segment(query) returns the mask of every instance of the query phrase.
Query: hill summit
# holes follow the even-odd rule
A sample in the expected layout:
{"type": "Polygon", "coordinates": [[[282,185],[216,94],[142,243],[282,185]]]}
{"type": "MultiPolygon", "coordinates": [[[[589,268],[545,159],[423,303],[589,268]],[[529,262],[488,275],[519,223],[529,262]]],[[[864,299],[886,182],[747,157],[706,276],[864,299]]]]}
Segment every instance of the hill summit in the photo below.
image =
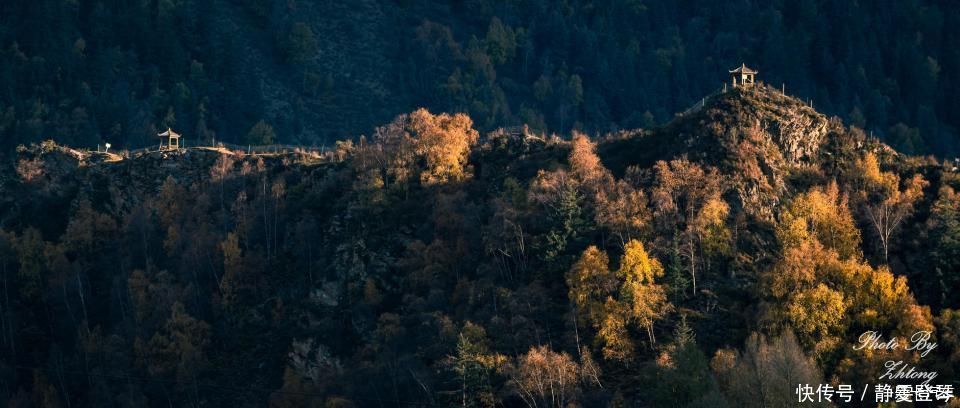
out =
{"type": "MultiPolygon", "coordinates": [[[[738,200],[742,206],[772,215],[772,209],[788,188],[787,179],[791,174],[833,166],[836,161],[855,154],[854,150],[865,148],[868,142],[861,132],[847,128],[837,119],[830,119],[799,99],[783,94],[781,90],[759,83],[755,86],[731,88],[711,95],[664,126],[653,130],[630,133],[635,137],[616,138],[599,146],[600,154],[614,171],[621,172],[628,166],[648,167],[657,161],[684,158],[716,167],[733,178],[738,200]]],[[[870,141],[871,149],[890,149],[875,141],[870,141]]]]}

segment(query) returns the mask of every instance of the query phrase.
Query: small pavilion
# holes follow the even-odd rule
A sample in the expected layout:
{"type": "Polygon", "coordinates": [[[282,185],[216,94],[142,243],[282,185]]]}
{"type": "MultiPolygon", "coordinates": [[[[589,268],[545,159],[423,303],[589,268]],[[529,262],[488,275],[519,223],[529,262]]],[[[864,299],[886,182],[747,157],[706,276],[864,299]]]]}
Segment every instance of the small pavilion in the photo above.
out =
{"type": "Polygon", "coordinates": [[[759,72],[745,66],[745,64],[741,64],[741,66],[729,71],[732,81],[733,87],[741,86],[746,87],[752,86],[755,82],[755,75],[759,72]]]}
{"type": "Polygon", "coordinates": [[[165,131],[158,134],[161,139],[159,150],[178,150],[181,146],[180,141],[181,135],[175,132],[170,128],[165,131]]]}

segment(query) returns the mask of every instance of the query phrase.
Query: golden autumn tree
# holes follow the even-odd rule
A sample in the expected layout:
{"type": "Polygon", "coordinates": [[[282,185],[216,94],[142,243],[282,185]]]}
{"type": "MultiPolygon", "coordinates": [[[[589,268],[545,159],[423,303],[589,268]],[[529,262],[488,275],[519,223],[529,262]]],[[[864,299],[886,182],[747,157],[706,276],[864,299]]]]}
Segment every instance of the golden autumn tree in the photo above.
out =
{"type": "Polygon", "coordinates": [[[792,200],[782,213],[776,230],[778,239],[784,247],[796,246],[802,241],[814,238],[826,247],[835,251],[843,259],[860,256],[860,232],[849,210],[847,196],[841,193],[838,186],[834,181],[824,188],[816,187],[792,200]]]}
{"type": "Polygon", "coordinates": [[[656,283],[656,279],[663,276],[664,270],[659,261],[648,254],[641,242],[632,239],[626,244],[624,254],[621,259],[618,275],[624,280],[621,289],[622,302],[627,303],[628,317],[646,330],[651,345],[656,343],[653,331],[654,322],[663,319],[673,308],[666,298],[666,291],[662,285],[656,283]]]}
{"type": "Polygon", "coordinates": [[[883,182],[883,175],[880,169],[878,157],[872,152],[868,152],[854,161],[852,174],[848,181],[859,191],[865,191],[873,184],[879,184],[883,182]]]}
{"type": "Polygon", "coordinates": [[[863,261],[846,260],[840,261],[831,259],[823,267],[826,280],[833,282],[849,301],[848,314],[853,322],[865,328],[880,329],[886,330],[894,334],[908,336],[919,330],[933,330],[933,317],[928,307],[918,305],[909,288],[906,277],[894,275],[885,265],[875,269],[863,261]]]}
{"type": "Polygon", "coordinates": [[[415,148],[416,153],[425,159],[426,169],[421,172],[420,177],[421,182],[425,184],[439,184],[464,180],[469,176],[466,168],[470,147],[477,142],[479,135],[473,127],[473,122],[467,114],[459,113],[451,115],[444,113],[434,115],[422,107],[409,115],[409,127],[416,139],[415,148]]]}
{"type": "Polygon", "coordinates": [[[589,194],[599,194],[604,189],[612,184],[613,178],[609,171],[602,164],[599,157],[596,152],[596,144],[589,137],[582,133],[574,131],[571,143],[571,151],[568,157],[571,172],[583,185],[589,194]]]}
{"type": "Polygon", "coordinates": [[[627,329],[629,315],[626,307],[613,298],[622,282],[609,268],[609,259],[606,253],[594,246],[589,246],[567,274],[567,281],[570,299],[576,308],[575,312],[584,314],[590,325],[597,329],[597,338],[602,345],[601,352],[607,360],[627,361],[632,359],[634,346],[627,329]]]}
{"type": "Polygon", "coordinates": [[[617,290],[620,285],[620,281],[615,274],[610,271],[608,254],[594,246],[589,246],[567,274],[566,280],[569,291],[568,296],[580,313],[584,314],[590,323],[595,326],[600,325],[603,320],[605,305],[608,299],[615,295],[617,290]]]}
{"type": "Polygon", "coordinates": [[[796,292],[786,305],[788,317],[792,326],[798,333],[811,342],[815,342],[814,347],[815,351],[825,351],[836,346],[842,325],[846,310],[846,304],[843,294],[822,283],[818,283],[815,287],[796,292]]]}
{"type": "Polygon", "coordinates": [[[818,355],[836,348],[848,323],[845,319],[847,303],[842,292],[834,285],[825,284],[826,265],[833,260],[840,261],[842,251],[844,259],[859,256],[859,234],[835,183],[831,183],[826,189],[815,188],[796,197],[781,215],[776,231],[778,240],[782,248],[780,258],[766,278],[766,291],[772,298],[769,318],[792,328],[801,344],[812,350],[818,355]]]}
{"type": "Polygon", "coordinates": [[[896,335],[910,335],[914,330],[932,330],[932,317],[928,308],[919,306],[910,292],[904,277],[896,277],[885,267],[875,268],[864,262],[859,251],[859,232],[834,182],[824,188],[816,188],[795,198],[783,213],[776,228],[777,237],[781,247],[781,256],[765,278],[765,291],[772,299],[767,317],[792,328],[801,344],[813,351],[819,357],[838,349],[848,333],[866,330],[880,330],[896,335]]]}
{"type": "Polygon", "coordinates": [[[664,318],[673,308],[667,299],[665,287],[655,281],[665,273],[659,261],[649,255],[639,241],[631,240],[625,246],[625,251],[619,262],[620,266],[616,271],[609,270],[609,259],[606,253],[593,246],[588,248],[567,274],[567,281],[570,299],[581,313],[585,314],[597,332],[597,339],[602,345],[601,352],[605,359],[627,362],[634,356],[634,344],[629,333],[629,325],[636,324],[647,332],[651,347],[655,342],[653,327],[655,322],[664,318]]]}
{"type": "Polygon", "coordinates": [[[479,133],[474,129],[472,119],[465,114],[433,114],[422,108],[411,113],[397,116],[393,121],[376,129],[371,144],[362,136],[356,146],[351,145],[349,151],[353,156],[352,165],[358,177],[357,184],[373,191],[392,186],[405,190],[408,182],[416,177],[425,185],[461,181],[470,176],[467,164],[470,148],[478,141],[479,133]]]}
{"type": "Polygon", "coordinates": [[[768,318],[792,328],[800,342],[818,355],[834,349],[839,345],[840,339],[849,323],[846,319],[848,302],[841,291],[834,285],[824,284],[827,263],[832,260],[839,261],[836,251],[826,248],[813,238],[807,238],[784,248],[780,259],[767,275],[766,292],[774,298],[770,306],[768,318]]]}
{"type": "Polygon", "coordinates": [[[777,320],[785,322],[794,330],[799,341],[819,355],[834,349],[840,345],[845,333],[853,328],[877,330],[885,330],[894,334],[910,334],[917,330],[929,330],[932,326],[932,318],[928,308],[919,306],[911,293],[904,277],[896,277],[886,267],[875,269],[861,259],[841,259],[835,251],[813,241],[802,243],[798,246],[785,248],[782,257],[768,275],[767,292],[775,299],[771,309],[777,320]]]}
{"type": "Polygon", "coordinates": [[[600,321],[597,337],[602,344],[601,353],[605,359],[610,360],[619,361],[625,363],[633,359],[635,352],[635,346],[628,331],[629,315],[630,312],[626,306],[609,296],[604,304],[602,320],[600,321]]]}
{"type": "Polygon", "coordinates": [[[729,206],[720,196],[709,197],[698,212],[692,223],[692,229],[697,236],[705,259],[709,260],[720,256],[729,256],[732,250],[732,234],[726,222],[730,211],[729,206]]]}
{"type": "Polygon", "coordinates": [[[603,167],[595,151],[596,145],[591,141],[589,137],[580,132],[574,131],[572,136],[571,147],[571,151],[568,160],[572,172],[584,181],[596,178],[603,173],[603,167]]]}
{"type": "Polygon", "coordinates": [[[861,175],[858,181],[861,187],[860,192],[864,215],[871,225],[880,245],[885,263],[889,261],[889,248],[894,234],[906,219],[913,213],[915,203],[923,197],[923,189],[929,184],[920,174],[916,174],[902,181],[898,175],[892,172],[882,172],[879,167],[878,161],[874,153],[867,153],[863,159],[857,161],[855,167],[861,175]]]}

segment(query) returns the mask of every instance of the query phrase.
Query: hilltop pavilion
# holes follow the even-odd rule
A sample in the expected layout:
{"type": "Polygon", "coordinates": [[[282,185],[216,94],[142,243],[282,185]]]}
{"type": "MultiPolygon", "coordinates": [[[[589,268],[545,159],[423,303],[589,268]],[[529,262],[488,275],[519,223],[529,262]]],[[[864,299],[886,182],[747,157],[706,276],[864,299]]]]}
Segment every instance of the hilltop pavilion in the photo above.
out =
{"type": "Polygon", "coordinates": [[[741,66],[729,71],[732,81],[732,85],[735,87],[740,86],[747,87],[752,86],[755,82],[755,75],[759,72],[745,66],[745,64],[741,64],[741,66]]]}
{"type": "Polygon", "coordinates": [[[169,127],[166,131],[158,134],[161,139],[159,150],[178,150],[181,146],[180,141],[181,135],[175,132],[169,127]]]}

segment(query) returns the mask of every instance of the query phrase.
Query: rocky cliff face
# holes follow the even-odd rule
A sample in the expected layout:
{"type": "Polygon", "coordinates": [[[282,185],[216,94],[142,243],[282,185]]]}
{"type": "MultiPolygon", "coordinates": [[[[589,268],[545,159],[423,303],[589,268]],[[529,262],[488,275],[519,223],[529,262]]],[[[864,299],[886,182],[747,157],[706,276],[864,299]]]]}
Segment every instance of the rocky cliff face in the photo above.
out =
{"type": "Polygon", "coordinates": [[[829,120],[823,115],[798,100],[781,94],[766,88],[758,88],[741,92],[741,97],[748,106],[753,108],[751,114],[757,117],[753,119],[758,122],[756,126],[775,143],[787,163],[791,165],[800,165],[816,160],[822,146],[831,130],[829,120]]]}

